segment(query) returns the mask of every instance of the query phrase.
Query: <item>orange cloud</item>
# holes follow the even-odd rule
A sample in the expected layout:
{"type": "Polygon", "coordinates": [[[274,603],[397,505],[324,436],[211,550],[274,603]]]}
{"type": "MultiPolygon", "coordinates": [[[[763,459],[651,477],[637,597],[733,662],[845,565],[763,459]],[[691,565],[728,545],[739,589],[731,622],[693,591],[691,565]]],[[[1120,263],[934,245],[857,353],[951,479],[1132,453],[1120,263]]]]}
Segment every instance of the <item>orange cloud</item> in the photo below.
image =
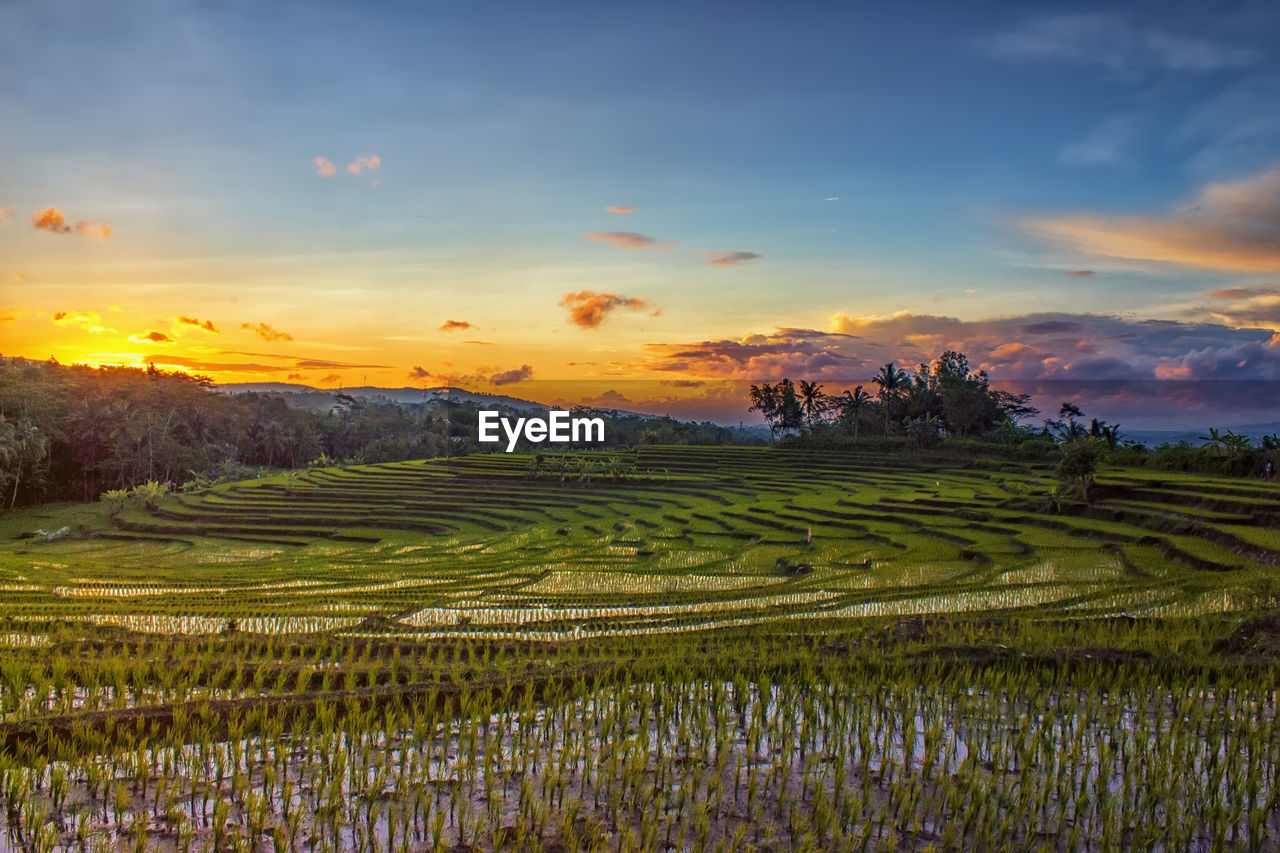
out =
{"type": "Polygon", "coordinates": [[[633,232],[585,232],[581,235],[586,239],[608,243],[618,248],[625,249],[653,249],[664,250],[672,248],[677,244],[666,242],[660,242],[653,238],[633,232]]]}
{"type": "Polygon", "coordinates": [[[215,334],[219,334],[218,330],[211,321],[207,320],[203,322],[196,318],[181,315],[173,319],[176,324],[184,326],[193,326],[215,334]]]}
{"type": "Polygon", "coordinates": [[[80,326],[90,332],[98,333],[106,331],[102,324],[102,317],[96,311],[56,311],[50,316],[53,323],[60,325],[73,325],[80,326]]]}
{"type": "Polygon", "coordinates": [[[129,340],[136,343],[153,343],[162,344],[173,343],[173,339],[161,332],[155,331],[150,331],[145,334],[130,336],[129,340]]]}
{"type": "Polygon", "coordinates": [[[114,229],[110,226],[88,219],[76,223],[75,228],[77,232],[98,240],[105,240],[110,237],[114,229]]]}
{"type": "Polygon", "coordinates": [[[463,330],[471,328],[472,324],[466,321],[458,321],[450,319],[445,322],[440,328],[441,331],[450,331],[463,330]]]}
{"type": "Polygon", "coordinates": [[[7,223],[12,220],[12,216],[16,211],[16,205],[7,205],[9,206],[0,207],[0,223],[7,223]]]}
{"type": "Polygon", "coordinates": [[[95,221],[91,219],[82,220],[72,225],[67,222],[63,213],[59,208],[49,207],[32,215],[31,219],[32,227],[38,230],[45,230],[51,233],[64,234],[78,233],[96,239],[105,240],[114,232],[112,227],[95,221]]]}
{"type": "Polygon", "coordinates": [[[322,156],[317,156],[313,161],[319,176],[325,179],[331,178],[336,172],[336,166],[329,160],[322,156]]]}
{"type": "Polygon", "coordinates": [[[570,310],[570,321],[584,328],[597,328],[615,309],[640,310],[650,307],[644,299],[585,290],[566,294],[558,304],[570,310]]]}
{"type": "Polygon", "coordinates": [[[1172,264],[1187,267],[1245,273],[1280,272],[1280,253],[1276,249],[1280,236],[1280,167],[1248,179],[1206,185],[1193,200],[1164,215],[1149,216],[1078,213],[1030,217],[1021,223],[1027,233],[1088,255],[1172,264]]]}
{"type": "Polygon", "coordinates": [[[1028,354],[1032,354],[1038,357],[1044,354],[1034,348],[1023,343],[1015,341],[1001,344],[992,348],[989,352],[989,357],[996,360],[1013,359],[1028,354]]]}
{"type": "Polygon", "coordinates": [[[215,355],[236,357],[243,356],[276,359],[292,363],[269,364],[258,362],[232,361],[211,361],[174,355],[158,355],[145,357],[147,362],[179,367],[189,370],[218,373],[297,373],[304,370],[369,369],[387,369],[388,365],[376,364],[354,364],[267,354],[230,351],[217,351],[215,355]]]}
{"type": "Polygon", "coordinates": [[[759,254],[745,251],[733,251],[731,252],[720,252],[708,253],[711,257],[706,264],[720,266],[739,266],[753,261],[761,257],[759,254]]]}
{"type": "Polygon", "coordinates": [[[271,326],[265,323],[260,323],[255,326],[248,323],[243,323],[241,328],[253,332],[267,341],[294,341],[293,337],[287,333],[278,331],[271,326]]]}
{"type": "Polygon", "coordinates": [[[369,156],[360,156],[356,158],[346,167],[348,172],[354,175],[359,175],[366,168],[371,170],[375,170],[379,168],[381,164],[380,156],[375,155],[369,156]]]}
{"type": "Polygon", "coordinates": [[[1209,316],[1216,321],[1232,327],[1257,327],[1273,329],[1280,329],[1280,289],[1273,287],[1235,287],[1212,291],[1209,295],[1217,302],[1208,309],[1209,316]]]}
{"type": "Polygon", "coordinates": [[[627,214],[635,212],[636,208],[631,206],[617,205],[611,205],[604,208],[606,212],[614,214],[627,214]]]}
{"type": "Polygon", "coordinates": [[[31,220],[32,226],[37,229],[50,231],[54,233],[70,234],[72,229],[66,222],[63,212],[60,209],[49,207],[32,215],[31,220]]]}

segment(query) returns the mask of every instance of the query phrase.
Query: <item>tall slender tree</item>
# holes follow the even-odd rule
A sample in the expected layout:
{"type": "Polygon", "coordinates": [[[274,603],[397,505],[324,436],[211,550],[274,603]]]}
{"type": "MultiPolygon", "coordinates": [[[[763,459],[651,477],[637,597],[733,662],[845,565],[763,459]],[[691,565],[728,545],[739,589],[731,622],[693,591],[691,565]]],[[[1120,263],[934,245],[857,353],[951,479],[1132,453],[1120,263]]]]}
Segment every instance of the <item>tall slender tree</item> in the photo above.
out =
{"type": "Polygon", "coordinates": [[[842,397],[838,398],[841,411],[841,417],[847,425],[851,424],[853,436],[856,441],[859,432],[861,411],[871,400],[870,395],[865,392],[862,385],[857,385],[853,391],[845,390],[842,397]]]}
{"type": "Polygon", "coordinates": [[[892,361],[882,366],[872,380],[878,387],[878,397],[884,413],[885,431],[886,436],[890,433],[890,410],[892,401],[896,399],[899,393],[908,380],[907,374],[894,366],[892,361]]]}
{"type": "Polygon", "coordinates": [[[798,387],[798,399],[809,429],[812,430],[815,419],[820,418],[825,408],[825,397],[821,392],[822,384],[801,380],[798,387]]]}

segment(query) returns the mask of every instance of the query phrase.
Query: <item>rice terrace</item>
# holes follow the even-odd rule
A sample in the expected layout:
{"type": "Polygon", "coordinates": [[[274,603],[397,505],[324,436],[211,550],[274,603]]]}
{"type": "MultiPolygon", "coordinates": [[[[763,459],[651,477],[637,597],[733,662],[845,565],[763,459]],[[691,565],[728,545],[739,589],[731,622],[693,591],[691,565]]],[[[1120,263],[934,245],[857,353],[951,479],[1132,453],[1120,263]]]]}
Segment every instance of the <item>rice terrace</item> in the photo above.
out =
{"type": "Polygon", "coordinates": [[[1280,823],[1280,741],[1276,713],[1280,487],[1268,481],[1104,467],[1089,504],[1054,508],[1051,465],[942,451],[909,455],[776,447],[643,446],[629,452],[541,457],[501,454],[318,468],[176,493],[37,507],[0,517],[0,848],[31,850],[556,850],[1275,849],[1280,823]]]}

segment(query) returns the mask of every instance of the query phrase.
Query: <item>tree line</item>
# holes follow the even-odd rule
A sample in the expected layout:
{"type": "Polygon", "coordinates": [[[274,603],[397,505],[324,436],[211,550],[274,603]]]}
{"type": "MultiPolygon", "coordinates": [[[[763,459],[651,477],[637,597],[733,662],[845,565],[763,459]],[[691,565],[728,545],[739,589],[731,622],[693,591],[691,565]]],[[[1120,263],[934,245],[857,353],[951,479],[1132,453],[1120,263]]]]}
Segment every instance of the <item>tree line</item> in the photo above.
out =
{"type": "Polygon", "coordinates": [[[210,379],[156,369],[71,366],[13,358],[0,358],[0,507],[54,500],[92,500],[106,490],[127,488],[151,481],[173,485],[240,478],[258,467],[301,467],[317,459],[375,462],[440,455],[449,444],[447,420],[426,410],[390,405],[367,406],[362,401],[338,402],[324,413],[293,407],[281,396],[252,393],[229,395],[218,392],[210,379]]]}
{"type": "Polygon", "coordinates": [[[763,415],[773,439],[792,445],[836,447],[871,438],[888,438],[902,447],[928,447],[942,442],[953,448],[1057,462],[1059,477],[1085,498],[1100,463],[1164,470],[1274,478],[1280,465],[1280,434],[1265,435],[1256,446],[1248,436],[1210,427],[1197,446],[1185,441],[1150,447],[1123,436],[1121,425],[1087,417],[1078,403],[1064,400],[1055,416],[1036,423],[1023,423],[1041,412],[1031,404],[1030,396],[992,388],[987,371],[971,369],[964,353],[948,351],[931,364],[923,363],[910,373],[887,362],[866,383],[833,395],[824,392],[822,383],[785,379],[750,387],[751,410],[763,415]]]}
{"type": "MultiPolygon", "coordinates": [[[[247,478],[262,468],[301,468],[313,464],[361,464],[443,456],[488,449],[475,442],[479,405],[438,394],[416,404],[358,397],[339,392],[317,410],[304,395],[257,393],[224,394],[209,378],[151,368],[69,366],[19,358],[0,358],[0,508],[57,500],[95,500],[102,494],[146,485],[173,488],[247,478]]],[[[739,431],[709,423],[693,423],[594,409],[582,411],[604,416],[609,448],[630,447],[642,444],[721,444],[755,440],[739,431]]]]}
{"type": "Polygon", "coordinates": [[[864,434],[904,435],[925,446],[942,437],[981,437],[1000,427],[1016,427],[1020,421],[1040,412],[1030,404],[1030,394],[1016,394],[993,388],[986,370],[972,371],[965,354],[949,350],[932,364],[921,363],[911,374],[887,362],[869,381],[874,393],[862,384],[836,395],[824,393],[822,384],[803,380],[796,384],[786,378],[775,384],[752,385],[750,389],[751,410],[761,413],[774,437],[840,431],[855,439],[864,434]]]}

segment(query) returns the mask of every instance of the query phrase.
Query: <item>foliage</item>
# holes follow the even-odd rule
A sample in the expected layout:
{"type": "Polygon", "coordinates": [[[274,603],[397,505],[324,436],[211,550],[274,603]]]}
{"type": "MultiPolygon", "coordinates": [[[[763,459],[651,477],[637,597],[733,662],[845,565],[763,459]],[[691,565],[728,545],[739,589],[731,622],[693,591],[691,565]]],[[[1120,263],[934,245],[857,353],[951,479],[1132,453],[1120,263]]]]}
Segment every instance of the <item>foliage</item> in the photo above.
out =
{"type": "Polygon", "coordinates": [[[1062,456],[1054,472],[1060,483],[1060,493],[1075,496],[1087,503],[1090,499],[1090,490],[1095,481],[1105,445],[1098,439],[1086,436],[1074,438],[1061,444],[1062,456]]]}
{"type": "Polygon", "coordinates": [[[112,489],[101,493],[100,498],[109,506],[109,514],[113,518],[119,514],[122,510],[126,501],[130,495],[130,491],[123,489],[112,489]]]}
{"type": "MultiPolygon", "coordinates": [[[[322,410],[302,408],[279,394],[222,394],[206,378],[156,369],[72,366],[0,357],[0,507],[57,500],[93,500],[106,491],[128,489],[153,481],[191,492],[252,475],[258,470],[376,463],[470,452],[475,446],[477,406],[441,398],[408,405],[336,394],[332,406],[322,410]]],[[[607,418],[606,435],[615,448],[635,446],[647,440],[669,444],[716,444],[752,440],[729,428],[601,410],[581,410],[607,418]]]]}

